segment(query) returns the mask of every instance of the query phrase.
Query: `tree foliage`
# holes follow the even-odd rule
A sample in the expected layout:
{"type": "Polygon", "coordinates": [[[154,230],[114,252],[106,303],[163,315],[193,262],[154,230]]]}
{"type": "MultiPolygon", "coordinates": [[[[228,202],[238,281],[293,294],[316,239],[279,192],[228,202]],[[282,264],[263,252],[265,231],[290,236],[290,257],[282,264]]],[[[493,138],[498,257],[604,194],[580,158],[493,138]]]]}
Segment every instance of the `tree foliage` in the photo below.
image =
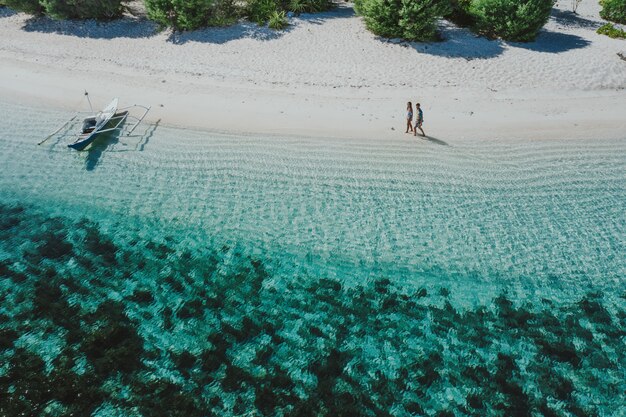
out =
{"type": "Polygon", "coordinates": [[[472,0],[469,7],[469,12],[474,21],[475,27],[478,31],[492,37],[496,37],[511,41],[519,41],[526,42],[534,40],[540,29],[544,26],[548,19],[555,0],[472,0]]]}
{"type": "Polygon", "coordinates": [[[245,17],[261,26],[271,22],[272,28],[281,29],[287,26],[287,10],[297,13],[326,11],[333,6],[332,0],[197,0],[144,0],[150,18],[165,26],[172,27],[177,30],[192,30],[206,26],[223,26],[234,22],[240,17],[245,17]]]}
{"type": "Polygon", "coordinates": [[[149,17],[165,26],[170,26],[178,30],[190,30],[205,26],[209,19],[213,6],[214,0],[145,0],[146,9],[149,17]]]}
{"type": "Polygon", "coordinates": [[[417,40],[421,41],[428,40],[435,40],[437,37],[437,20],[451,12],[451,6],[448,0],[424,0],[420,1],[410,0],[402,0],[402,6],[400,10],[400,19],[399,24],[402,29],[403,38],[410,40],[417,40]]]}
{"type": "Polygon", "coordinates": [[[107,20],[116,18],[121,16],[124,10],[122,0],[4,0],[7,6],[20,11],[31,14],[38,15],[44,14],[56,19],[88,19],[107,20]]]}
{"type": "Polygon", "coordinates": [[[43,14],[44,10],[43,6],[39,2],[38,0],[3,0],[5,5],[17,11],[20,11],[26,13],[35,15],[39,15],[43,14]]]}
{"type": "Polygon", "coordinates": [[[376,34],[384,37],[393,38],[402,37],[402,30],[399,24],[400,16],[401,0],[359,0],[354,2],[356,11],[363,16],[367,28],[376,34]]]}
{"type": "Polygon", "coordinates": [[[121,0],[38,0],[44,9],[45,14],[56,19],[87,19],[110,20],[121,16],[124,9],[121,0]]]}
{"type": "Polygon", "coordinates": [[[306,13],[315,13],[324,11],[329,10],[334,6],[332,0],[290,0],[286,2],[283,0],[283,9],[294,12],[295,14],[306,13]]]}
{"type": "Polygon", "coordinates": [[[247,0],[246,9],[246,13],[250,20],[260,25],[263,25],[268,22],[272,16],[280,10],[280,5],[277,0],[247,0]]]}
{"type": "Polygon", "coordinates": [[[469,13],[469,8],[472,0],[450,0],[450,8],[449,12],[445,17],[450,20],[462,26],[471,26],[473,23],[473,19],[469,13]]]}
{"type": "Polygon", "coordinates": [[[285,29],[288,25],[288,23],[285,11],[275,11],[270,17],[268,23],[268,27],[275,30],[280,30],[285,29]]]}
{"type": "Polygon", "coordinates": [[[626,24],[626,0],[600,0],[600,4],[602,8],[600,12],[600,16],[604,19],[615,22],[620,23],[626,24]]]}
{"type": "MultiPolygon", "coordinates": [[[[384,37],[420,41],[437,39],[437,20],[443,17],[463,26],[471,27],[476,31],[491,37],[514,41],[532,41],[549,18],[555,0],[355,0],[355,11],[363,16],[366,26],[376,34],[384,37]]],[[[607,1],[626,1],[626,0],[603,0],[607,1]]]]}
{"type": "Polygon", "coordinates": [[[615,39],[626,39],[626,33],[623,29],[617,28],[611,23],[607,23],[602,26],[596,31],[598,34],[602,34],[615,39]]]}
{"type": "Polygon", "coordinates": [[[356,11],[363,16],[367,27],[373,32],[383,37],[402,38],[409,40],[435,40],[437,31],[436,24],[437,20],[451,11],[449,0],[358,0],[354,3],[356,11]]]}

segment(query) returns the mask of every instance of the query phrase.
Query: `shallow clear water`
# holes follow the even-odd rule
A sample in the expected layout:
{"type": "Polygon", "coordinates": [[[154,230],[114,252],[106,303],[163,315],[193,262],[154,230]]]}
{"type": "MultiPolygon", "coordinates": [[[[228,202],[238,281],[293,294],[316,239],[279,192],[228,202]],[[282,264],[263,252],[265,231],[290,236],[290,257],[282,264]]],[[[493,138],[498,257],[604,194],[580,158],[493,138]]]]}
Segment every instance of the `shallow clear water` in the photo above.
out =
{"type": "Polygon", "coordinates": [[[626,251],[626,140],[498,141],[465,140],[462,144],[400,136],[394,141],[232,136],[158,126],[143,128],[140,137],[105,138],[88,152],[74,152],[65,146],[69,139],[54,138],[39,147],[35,144],[69,116],[58,112],[0,104],[0,111],[12,124],[0,132],[0,286],[3,301],[0,310],[0,388],[11,395],[0,401],[0,414],[17,415],[21,410],[44,409],[51,415],[157,415],[158,406],[186,415],[439,415],[616,415],[615,400],[625,393],[626,251]],[[65,389],[43,390],[63,378],[65,389]]]}

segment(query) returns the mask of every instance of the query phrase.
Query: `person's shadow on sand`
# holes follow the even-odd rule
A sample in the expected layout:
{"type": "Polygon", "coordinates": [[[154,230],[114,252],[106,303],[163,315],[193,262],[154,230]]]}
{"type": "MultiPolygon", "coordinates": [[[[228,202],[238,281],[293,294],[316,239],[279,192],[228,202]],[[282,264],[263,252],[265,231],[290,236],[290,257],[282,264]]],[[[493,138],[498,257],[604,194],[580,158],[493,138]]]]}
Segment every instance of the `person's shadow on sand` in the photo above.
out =
{"type": "Polygon", "coordinates": [[[443,146],[451,146],[446,142],[444,141],[434,137],[427,135],[423,136],[419,136],[419,135],[415,137],[417,138],[428,141],[435,144],[443,146]]]}

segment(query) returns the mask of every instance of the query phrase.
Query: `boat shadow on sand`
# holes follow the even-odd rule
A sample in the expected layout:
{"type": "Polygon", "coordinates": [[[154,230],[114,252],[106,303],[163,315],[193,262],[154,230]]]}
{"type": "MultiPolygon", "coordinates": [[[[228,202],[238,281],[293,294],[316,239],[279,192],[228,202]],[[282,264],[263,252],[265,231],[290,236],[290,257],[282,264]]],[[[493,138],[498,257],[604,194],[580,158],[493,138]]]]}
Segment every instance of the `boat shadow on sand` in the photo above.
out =
{"type": "Polygon", "coordinates": [[[147,145],[152,137],[160,122],[159,120],[148,127],[145,132],[139,135],[135,135],[127,136],[122,134],[121,131],[112,131],[101,134],[85,151],[86,152],[85,167],[87,171],[93,171],[100,163],[105,153],[140,152],[144,151],[147,145]],[[139,139],[136,141],[131,139],[139,139]]]}

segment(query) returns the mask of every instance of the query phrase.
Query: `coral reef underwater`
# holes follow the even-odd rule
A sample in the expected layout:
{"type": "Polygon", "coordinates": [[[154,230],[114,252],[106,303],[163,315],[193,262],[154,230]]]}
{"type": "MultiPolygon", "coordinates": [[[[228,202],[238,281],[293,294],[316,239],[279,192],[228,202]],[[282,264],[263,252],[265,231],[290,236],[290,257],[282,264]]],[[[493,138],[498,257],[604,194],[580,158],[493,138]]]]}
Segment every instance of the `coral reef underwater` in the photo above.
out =
{"type": "Polygon", "coordinates": [[[384,276],[351,287],[335,279],[274,274],[276,260],[266,259],[238,246],[189,248],[169,236],[148,240],[128,229],[116,234],[87,219],[77,221],[48,215],[32,207],[0,203],[0,416],[389,416],[610,416],[624,403],[626,388],[626,292],[610,298],[600,291],[585,291],[576,301],[539,298],[516,300],[504,291],[487,304],[464,309],[452,303],[450,287],[431,285],[415,288],[402,287],[384,276]]]}

